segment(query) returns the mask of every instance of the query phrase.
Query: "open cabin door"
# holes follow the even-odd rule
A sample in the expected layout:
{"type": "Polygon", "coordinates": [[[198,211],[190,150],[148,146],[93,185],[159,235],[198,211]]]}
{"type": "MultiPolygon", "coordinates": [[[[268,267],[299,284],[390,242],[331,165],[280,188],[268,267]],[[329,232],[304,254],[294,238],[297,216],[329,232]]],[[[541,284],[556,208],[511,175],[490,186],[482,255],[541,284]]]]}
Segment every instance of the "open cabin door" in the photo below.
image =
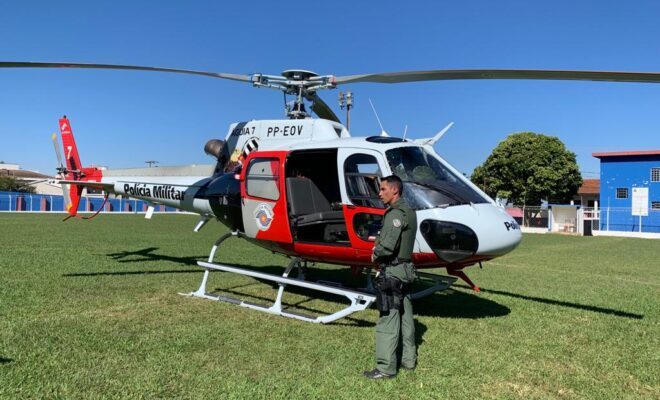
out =
{"type": "Polygon", "coordinates": [[[348,235],[352,246],[360,258],[370,259],[375,240],[380,231],[385,207],[378,196],[380,180],[385,169],[382,153],[365,149],[340,149],[338,156],[338,168],[342,173],[343,178],[340,186],[348,235]]]}
{"type": "Polygon", "coordinates": [[[284,169],[287,152],[281,151],[268,151],[266,152],[252,152],[244,162],[244,166],[241,175],[242,216],[246,237],[281,243],[292,243],[292,238],[287,210],[284,169]]]}

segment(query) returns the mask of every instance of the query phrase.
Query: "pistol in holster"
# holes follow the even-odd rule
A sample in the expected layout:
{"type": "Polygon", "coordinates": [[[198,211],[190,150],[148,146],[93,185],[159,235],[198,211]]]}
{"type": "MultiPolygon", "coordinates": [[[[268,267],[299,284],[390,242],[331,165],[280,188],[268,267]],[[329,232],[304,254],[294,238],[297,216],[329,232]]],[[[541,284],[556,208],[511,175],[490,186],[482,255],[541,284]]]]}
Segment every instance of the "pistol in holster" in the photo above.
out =
{"type": "Polygon", "coordinates": [[[388,315],[390,310],[393,309],[401,310],[403,305],[403,298],[405,294],[405,285],[402,281],[395,277],[386,277],[384,273],[377,276],[376,283],[377,294],[376,299],[377,308],[381,315],[388,315]]]}

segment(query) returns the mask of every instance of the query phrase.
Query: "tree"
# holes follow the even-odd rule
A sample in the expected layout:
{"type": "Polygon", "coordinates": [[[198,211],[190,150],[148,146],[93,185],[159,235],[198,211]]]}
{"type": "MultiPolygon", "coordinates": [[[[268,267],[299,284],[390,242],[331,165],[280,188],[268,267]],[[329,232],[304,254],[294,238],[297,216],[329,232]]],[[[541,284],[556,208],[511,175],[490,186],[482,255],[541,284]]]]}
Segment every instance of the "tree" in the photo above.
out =
{"type": "Polygon", "coordinates": [[[34,193],[35,191],[34,187],[30,185],[23,180],[17,179],[11,176],[0,176],[0,191],[21,192],[34,193]]]}
{"type": "Polygon", "coordinates": [[[546,200],[554,202],[568,202],[577,192],[582,183],[581,177],[574,153],[566,149],[565,145],[556,137],[548,136],[531,132],[523,132],[510,135],[496,147],[486,161],[475,169],[471,178],[473,182],[492,197],[499,197],[506,198],[515,204],[530,205],[540,205],[542,200],[546,200]]]}

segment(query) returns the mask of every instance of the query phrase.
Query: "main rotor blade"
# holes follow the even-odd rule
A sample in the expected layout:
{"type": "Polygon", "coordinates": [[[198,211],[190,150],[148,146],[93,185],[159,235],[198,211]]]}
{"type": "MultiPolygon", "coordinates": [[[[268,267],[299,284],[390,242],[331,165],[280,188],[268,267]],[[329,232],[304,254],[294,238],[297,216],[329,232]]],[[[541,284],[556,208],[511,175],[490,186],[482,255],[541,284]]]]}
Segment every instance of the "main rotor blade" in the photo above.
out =
{"type": "Polygon", "coordinates": [[[575,80],[652,83],[660,83],[660,73],[650,72],[617,72],[595,71],[554,70],[474,69],[466,70],[441,70],[411,71],[354,75],[336,77],[336,83],[341,84],[363,82],[386,83],[397,83],[438,80],[500,79],[514,79],[521,80],[525,79],[542,80],[575,80]]]}
{"type": "Polygon", "coordinates": [[[58,163],[58,168],[63,168],[63,163],[59,145],[57,138],[57,134],[53,132],[52,137],[52,139],[57,159],[58,163]]]}
{"type": "Polygon", "coordinates": [[[200,75],[205,76],[240,81],[247,82],[251,82],[251,78],[247,75],[224,73],[220,73],[180,69],[167,68],[143,66],[104,64],[72,63],[50,62],[14,62],[0,61],[0,68],[73,68],[96,69],[134,70],[145,71],[152,71],[176,73],[200,75]]]}
{"type": "Polygon", "coordinates": [[[318,117],[336,122],[341,123],[338,117],[326,103],[325,103],[315,92],[313,96],[307,98],[312,101],[312,111],[317,114],[318,117]]]}

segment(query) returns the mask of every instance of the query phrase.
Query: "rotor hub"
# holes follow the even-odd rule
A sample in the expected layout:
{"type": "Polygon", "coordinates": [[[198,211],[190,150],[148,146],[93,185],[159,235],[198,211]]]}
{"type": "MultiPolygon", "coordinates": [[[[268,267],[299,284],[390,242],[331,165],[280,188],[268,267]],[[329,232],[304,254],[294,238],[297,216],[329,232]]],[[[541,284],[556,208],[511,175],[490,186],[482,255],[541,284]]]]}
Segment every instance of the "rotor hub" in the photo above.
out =
{"type": "Polygon", "coordinates": [[[307,80],[311,78],[319,76],[317,73],[311,71],[305,70],[295,70],[287,70],[283,71],[281,75],[286,78],[290,80],[296,80],[300,81],[307,80]]]}

